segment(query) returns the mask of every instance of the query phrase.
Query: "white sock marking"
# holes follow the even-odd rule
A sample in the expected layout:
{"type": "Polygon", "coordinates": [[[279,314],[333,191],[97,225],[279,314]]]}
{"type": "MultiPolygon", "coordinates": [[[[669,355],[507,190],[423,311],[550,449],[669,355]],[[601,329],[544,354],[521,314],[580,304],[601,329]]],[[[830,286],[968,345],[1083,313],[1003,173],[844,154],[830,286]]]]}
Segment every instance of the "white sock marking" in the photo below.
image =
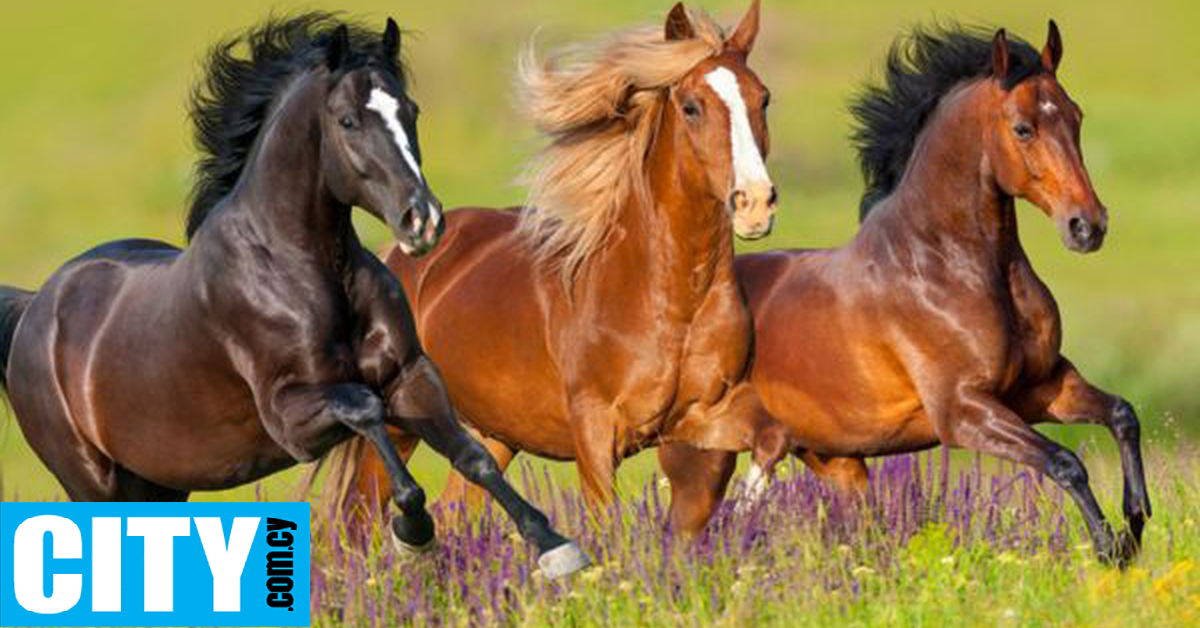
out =
{"type": "Polygon", "coordinates": [[[735,513],[742,514],[749,511],[761,498],[768,488],[769,477],[758,464],[753,462],[743,481],[743,492],[734,509],[735,513]]]}
{"type": "Polygon", "coordinates": [[[405,160],[419,180],[423,180],[423,175],[412,153],[410,141],[399,120],[398,114],[399,110],[399,102],[392,96],[381,89],[374,88],[366,107],[378,113],[391,133],[405,160]]]}
{"type": "Polygon", "coordinates": [[[728,109],[731,127],[730,131],[733,163],[735,174],[735,189],[743,189],[747,184],[754,183],[769,182],[769,176],[753,134],[736,75],[727,68],[719,67],[706,75],[705,80],[722,100],[728,109]]]}

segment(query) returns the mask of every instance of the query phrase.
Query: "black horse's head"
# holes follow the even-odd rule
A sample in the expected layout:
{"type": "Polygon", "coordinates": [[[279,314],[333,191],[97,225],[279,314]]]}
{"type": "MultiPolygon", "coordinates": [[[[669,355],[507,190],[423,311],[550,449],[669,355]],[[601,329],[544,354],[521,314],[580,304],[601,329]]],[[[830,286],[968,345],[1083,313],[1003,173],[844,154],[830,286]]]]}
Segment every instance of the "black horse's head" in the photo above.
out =
{"type": "Polygon", "coordinates": [[[343,26],[334,30],[326,47],[325,60],[329,73],[329,88],[321,115],[322,149],[322,166],[328,187],[341,202],[363,208],[389,225],[404,252],[411,255],[421,255],[436,245],[444,228],[441,205],[430,190],[421,170],[421,154],[417,132],[418,106],[408,97],[399,67],[400,30],[390,18],[381,37],[380,55],[360,56],[353,51],[347,29],[343,26]]]}

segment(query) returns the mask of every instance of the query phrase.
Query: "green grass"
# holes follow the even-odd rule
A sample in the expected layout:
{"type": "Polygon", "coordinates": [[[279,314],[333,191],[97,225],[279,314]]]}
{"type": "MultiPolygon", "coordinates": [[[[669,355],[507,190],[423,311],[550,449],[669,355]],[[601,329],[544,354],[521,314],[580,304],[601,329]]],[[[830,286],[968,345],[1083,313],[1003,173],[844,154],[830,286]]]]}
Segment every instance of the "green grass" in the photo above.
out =
{"type": "MultiPolygon", "coordinates": [[[[945,491],[924,479],[925,463],[919,463],[915,481],[896,466],[875,472],[869,504],[839,499],[811,478],[785,472],[760,505],[744,512],[721,510],[706,535],[695,543],[681,542],[661,532],[665,485],[657,482],[629,496],[616,516],[591,524],[578,514],[577,494],[526,486],[526,491],[587,549],[598,566],[564,583],[548,583],[531,574],[534,558],[505,521],[489,515],[442,529],[438,549],[420,561],[400,562],[377,533],[365,548],[328,529],[323,510],[318,510],[314,549],[321,568],[314,578],[314,626],[424,624],[459,626],[809,626],[813,627],[900,626],[1059,626],[1063,627],[1194,626],[1200,624],[1199,506],[1192,496],[1198,479],[1195,452],[1180,449],[1148,466],[1156,514],[1147,528],[1142,555],[1124,572],[1097,563],[1076,508],[1058,490],[1031,481],[1011,466],[956,461],[945,491]],[[955,490],[971,485],[970,494],[955,490]]],[[[1110,458],[1086,456],[1101,503],[1110,514],[1118,509],[1120,475],[1110,458]]]]}
{"type": "MultiPolygon", "coordinates": [[[[844,105],[866,78],[876,76],[889,41],[904,26],[938,17],[999,24],[1040,44],[1048,17],[1055,16],[1064,31],[1065,55],[1060,77],[1087,114],[1083,140],[1092,178],[1111,211],[1112,232],[1103,252],[1083,258],[1060,246],[1049,220],[1027,204],[1019,211],[1024,240],[1035,266],[1053,290],[1063,309],[1066,351],[1093,381],[1134,401],[1152,432],[1172,420],[1187,433],[1200,415],[1200,254],[1200,182],[1195,166],[1200,159],[1200,86],[1178,61],[1200,54],[1192,29],[1200,18],[1200,6],[1185,0],[1096,5],[1079,1],[1049,8],[1038,2],[930,1],[920,3],[767,0],[753,64],[773,91],[771,168],[784,200],[777,234],[753,248],[838,245],[854,233],[860,182],[846,138],[850,122],[844,105]]],[[[0,282],[34,288],[65,260],[100,241],[142,235],[178,243],[193,160],[184,103],[205,46],[287,4],[225,0],[184,5],[128,0],[118,3],[17,4],[6,10],[7,35],[0,39],[0,75],[7,89],[0,103],[0,282]]],[[[447,206],[467,204],[508,205],[523,199],[512,180],[539,143],[512,107],[510,84],[516,53],[537,30],[541,43],[565,42],[663,16],[668,3],[532,1],[493,10],[465,0],[397,5],[377,0],[305,3],[377,19],[391,13],[412,33],[403,44],[415,75],[427,176],[447,206]]],[[[25,449],[18,429],[0,426],[0,475],[22,478],[20,487],[31,496],[54,494],[55,484],[25,449]]],[[[732,24],[744,3],[713,0],[703,6],[732,24]]],[[[371,246],[386,243],[386,229],[366,218],[359,225],[371,246]]],[[[424,454],[416,466],[437,489],[443,467],[424,454]]]]}

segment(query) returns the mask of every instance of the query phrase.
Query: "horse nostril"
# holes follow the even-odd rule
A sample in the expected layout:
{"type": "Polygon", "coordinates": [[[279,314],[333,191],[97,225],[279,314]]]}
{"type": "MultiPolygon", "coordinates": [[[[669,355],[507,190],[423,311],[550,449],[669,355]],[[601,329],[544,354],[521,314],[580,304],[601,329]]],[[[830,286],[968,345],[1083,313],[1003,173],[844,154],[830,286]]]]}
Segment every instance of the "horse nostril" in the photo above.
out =
{"type": "Polygon", "coordinates": [[[1069,229],[1072,236],[1078,240],[1085,241],[1090,238],[1092,230],[1090,225],[1086,220],[1077,216],[1070,219],[1069,224],[1069,229]]]}
{"type": "Polygon", "coordinates": [[[401,223],[402,228],[411,233],[419,232],[421,225],[421,220],[418,209],[414,206],[410,206],[404,213],[401,223]]]}
{"type": "Polygon", "coordinates": [[[776,186],[772,186],[770,190],[768,201],[768,207],[773,207],[777,205],[778,201],[778,194],[776,186]]]}
{"type": "Polygon", "coordinates": [[[730,195],[727,202],[728,204],[728,208],[733,211],[738,211],[745,198],[745,193],[739,190],[735,190],[730,195]]]}

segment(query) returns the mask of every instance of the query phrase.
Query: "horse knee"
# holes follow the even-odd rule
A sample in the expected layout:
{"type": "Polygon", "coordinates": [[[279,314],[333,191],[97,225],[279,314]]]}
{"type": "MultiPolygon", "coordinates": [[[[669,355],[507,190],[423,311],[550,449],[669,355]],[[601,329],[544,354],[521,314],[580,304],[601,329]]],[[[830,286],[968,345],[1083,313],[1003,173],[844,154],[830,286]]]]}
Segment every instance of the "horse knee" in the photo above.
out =
{"type": "Polygon", "coordinates": [[[1116,405],[1110,418],[1110,426],[1115,436],[1118,441],[1135,442],[1140,439],[1140,422],[1132,406],[1128,401],[1121,399],[1116,405]]]}
{"type": "Polygon", "coordinates": [[[1047,465],[1046,472],[1056,483],[1066,488],[1080,488],[1086,486],[1089,480],[1086,468],[1075,454],[1066,449],[1059,449],[1052,454],[1047,465]]]}

